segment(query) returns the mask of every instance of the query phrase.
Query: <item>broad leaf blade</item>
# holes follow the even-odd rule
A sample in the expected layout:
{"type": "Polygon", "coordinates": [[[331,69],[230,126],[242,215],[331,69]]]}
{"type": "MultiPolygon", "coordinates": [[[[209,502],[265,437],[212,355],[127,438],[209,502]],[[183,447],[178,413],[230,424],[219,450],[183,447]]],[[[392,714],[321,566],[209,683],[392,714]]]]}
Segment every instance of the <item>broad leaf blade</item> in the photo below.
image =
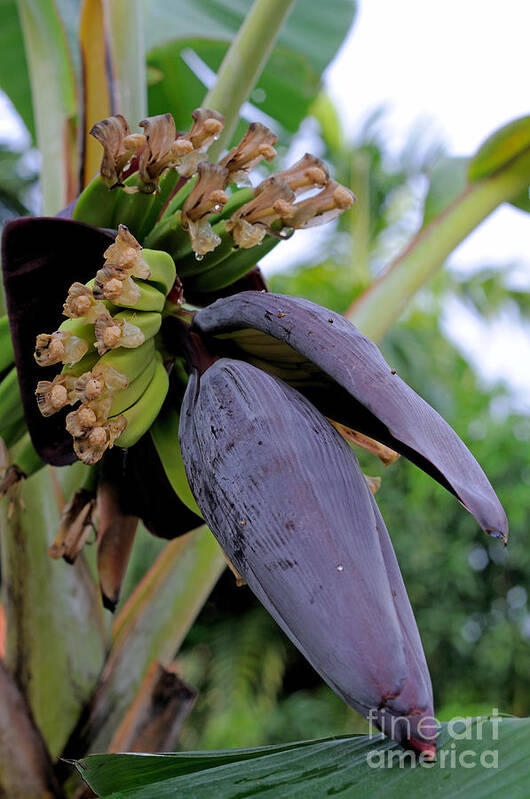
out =
{"type": "Polygon", "coordinates": [[[28,62],[37,135],[37,141],[42,159],[41,175],[42,195],[42,205],[45,213],[56,213],[77,195],[77,94],[75,76],[67,41],[60,17],[53,0],[18,0],[18,6],[28,62]]]}
{"type": "Polygon", "coordinates": [[[475,799],[488,799],[493,796],[525,797],[530,778],[530,719],[503,718],[498,725],[498,738],[491,722],[480,720],[455,728],[459,735],[452,738],[447,725],[442,725],[437,763],[424,767],[410,768],[410,756],[405,756],[399,746],[379,737],[351,736],[252,750],[235,750],[231,752],[199,752],[155,756],[121,755],[95,755],[78,762],[77,767],[81,775],[102,799],[183,799],[190,796],[199,796],[203,799],[232,799],[237,795],[248,796],[257,794],[264,799],[320,799],[325,796],[361,796],[365,799],[380,799],[384,794],[398,799],[426,795],[438,795],[453,799],[469,796],[475,799]]]}
{"type": "Polygon", "coordinates": [[[488,177],[507,165],[515,158],[526,150],[530,149],[530,115],[516,119],[500,128],[488,137],[470,161],[468,175],[469,182],[473,182],[488,177]]]}
{"type": "MultiPolygon", "coordinates": [[[[249,2],[245,0],[227,1],[199,0],[191,5],[185,1],[149,0],[146,4],[146,33],[148,57],[152,80],[149,90],[149,107],[151,115],[170,111],[175,117],[177,129],[188,129],[190,111],[200,104],[205,94],[205,85],[182,59],[183,50],[190,49],[214,72],[218,69],[229,44],[249,10],[249,2]]],[[[324,5],[316,0],[298,0],[280,34],[278,42],[258,83],[258,91],[251,99],[259,109],[275,119],[290,133],[295,132],[318,90],[321,74],[341,44],[352,22],[356,7],[352,0],[332,0],[324,5]]]]}
{"type": "Polygon", "coordinates": [[[24,42],[15,0],[1,0],[0,5],[0,84],[11,100],[33,139],[35,138],[35,126],[28,69],[24,48],[24,42]]]}

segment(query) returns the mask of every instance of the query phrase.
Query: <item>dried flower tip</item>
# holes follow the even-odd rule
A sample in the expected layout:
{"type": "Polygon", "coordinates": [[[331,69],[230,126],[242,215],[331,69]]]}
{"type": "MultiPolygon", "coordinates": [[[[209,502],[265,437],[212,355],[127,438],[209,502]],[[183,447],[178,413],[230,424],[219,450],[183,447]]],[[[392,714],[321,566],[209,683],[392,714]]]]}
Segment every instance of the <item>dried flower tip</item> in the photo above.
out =
{"type": "Polygon", "coordinates": [[[116,115],[103,120],[93,126],[90,132],[102,145],[104,151],[100,169],[101,176],[111,189],[123,185],[123,174],[132,157],[145,146],[145,137],[139,133],[131,135],[129,126],[123,115],[116,115]]]}
{"type": "Polygon", "coordinates": [[[64,558],[68,563],[73,563],[93,529],[92,517],[96,506],[96,501],[92,492],[82,488],[74,494],[64,508],[61,517],[60,526],[56,538],[48,550],[48,555],[54,559],[64,558]]]}
{"type": "Polygon", "coordinates": [[[224,117],[216,111],[200,108],[192,112],[193,123],[190,131],[177,139],[174,144],[174,151],[178,161],[176,168],[181,177],[190,177],[197,172],[198,166],[204,159],[204,155],[212,143],[219,135],[224,125],[224,117]],[[188,141],[192,148],[185,153],[184,149],[189,146],[184,143],[188,141]]]}
{"type": "Polygon", "coordinates": [[[220,243],[221,239],[212,229],[207,219],[210,214],[220,211],[228,199],[224,189],[228,173],[227,169],[218,165],[203,161],[198,166],[198,177],[194,187],[183,206],[181,214],[181,221],[183,228],[189,230],[193,250],[199,255],[203,255],[212,250],[220,243]]]}
{"type": "Polygon", "coordinates": [[[93,293],[97,299],[120,302],[127,305],[134,305],[140,299],[140,289],[131,277],[126,275],[126,273],[110,265],[103,267],[98,271],[94,282],[93,293]]]}
{"type": "Polygon", "coordinates": [[[254,198],[239,208],[227,222],[226,228],[232,235],[237,246],[243,248],[249,248],[261,242],[273,223],[281,217],[290,213],[291,204],[294,199],[294,192],[285,181],[273,176],[265,180],[256,188],[254,198]]]}
{"type": "Polygon", "coordinates": [[[261,123],[253,122],[250,126],[238,145],[231,149],[224,158],[219,161],[220,165],[226,167],[229,173],[227,183],[248,183],[248,173],[260,163],[263,158],[268,161],[273,160],[277,155],[274,145],[279,137],[261,123]]]}
{"type": "Polygon", "coordinates": [[[198,166],[198,177],[194,187],[185,201],[182,210],[182,224],[186,229],[189,221],[195,222],[204,217],[221,210],[228,198],[224,191],[229,171],[224,167],[203,160],[198,166]]]}
{"type": "Polygon", "coordinates": [[[118,233],[114,243],[108,247],[104,253],[104,258],[107,260],[105,266],[111,266],[115,267],[119,270],[125,271],[132,276],[144,279],[149,279],[151,272],[149,267],[142,257],[142,247],[125,225],[120,224],[118,228],[118,233]]]}
{"type": "Polygon", "coordinates": [[[105,388],[105,384],[103,380],[96,377],[93,372],[89,371],[75,379],[73,390],[76,400],[83,402],[89,402],[99,398],[102,394],[105,388]]]}
{"type": "Polygon", "coordinates": [[[66,300],[63,306],[63,314],[70,318],[79,318],[84,317],[88,323],[93,323],[97,317],[103,313],[105,309],[101,302],[97,301],[94,297],[91,289],[79,282],[75,282],[70,286],[66,300]]]}
{"type": "Polygon", "coordinates": [[[297,196],[301,193],[309,189],[316,187],[324,188],[329,180],[329,172],[325,164],[315,156],[307,153],[302,158],[288,169],[276,174],[275,177],[282,179],[288,184],[297,196]]]}
{"type": "Polygon", "coordinates": [[[72,365],[76,363],[85,355],[88,350],[88,345],[86,341],[78,337],[67,331],[57,331],[52,334],[40,334],[37,336],[34,357],[39,366],[49,366],[61,362],[64,364],[72,365]]]}
{"type": "Polygon", "coordinates": [[[127,387],[130,381],[128,376],[121,373],[112,367],[105,364],[98,363],[92,371],[92,375],[95,380],[103,382],[108,391],[114,393],[127,387]]]}
{"type": "Polygon", "coordinates": [[[72,376],[64,375],[58,375],[51,381],[39,381],[35,393],[38,406],[43,416],[50,416],[58,411],[69,403],[73,404],[70,393],[73,389],[75,380],[72,376]]]}
{"type": "Polygon", "coordinates": [[[297,229],[307,228],[324,224],[334,219],[353,204],[356,198],[350,190],[331,179],[328,184],[319,194],[295,204],[289,214],[282,214],[282,222],[289,227],[297,229]]]}
{"type": "Polygon", "coordinates": [[[144,343],[145,337],[139,327],[129,322],[115,319],[107,313],[95,321],[95,331],[96,341],[95,346],[99,355],[103,355],[107,351],[121,346],[131,348],[137,347],[144,343]]]}
{"type": "Polygon", "coordinates": [[[91,429],[104,423],[107,418],[112,401],[112,397],[106,397],[91,402],[83,403],[79,409],[68,414],[66,418],[66,430],[75,438],[86,436],[91,429]]]}
{"type": "Polygon", "coordinates": [[[175,155],[173,150],[176,134],[175,124],[172,115],[168,113],[163,115],[159,115],[142,120],[139,125],[144,128],[147,144],[140,157],[139,166],[139,176],[144,185],[142,190],[148,194],[159,190],[159,178],[165,170],[175,165],[175,155]]]}
{"type": "Polygon", "coordinates": [[[86,435],[74,440],[74,450],[78,458],[84,463],[88,465],[92,465],[98,462],[108,448],[111,448],[116,440],[125,429],[127,422],[123,416],[119,416],[109,420],[106,424],[95,427],[86,435]]]}

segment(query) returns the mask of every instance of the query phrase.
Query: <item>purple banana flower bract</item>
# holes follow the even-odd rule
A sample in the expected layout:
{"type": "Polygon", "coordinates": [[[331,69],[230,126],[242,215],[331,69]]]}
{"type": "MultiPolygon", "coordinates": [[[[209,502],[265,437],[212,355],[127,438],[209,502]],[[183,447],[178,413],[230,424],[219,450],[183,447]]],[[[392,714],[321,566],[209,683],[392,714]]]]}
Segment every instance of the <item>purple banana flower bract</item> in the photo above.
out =
{"type": "Polygon", "coordinates": [[[345,701],[401,743],[432,753],[434,730],[431,684],[414,618],[388,535],[353,451],[335,429],[305,397],[284,382],[244,362],[225,358],[216,361],[201,375],[193,374],[189,382],[182,408],[179,436],[189,482],[204,517],[237,570],[241,573],[259,599],[322,677],[345,701]]]}
{"type": "Polygon", "coordinates": [[[383,358],[378,348],[345,318],[311,302],[299,298],[250,291],[219,300],[196,314],[191,328],[203,336],[213,336],[247,328],[258,330],[284,343],[286,353],[298,352],[320,370],[320,375],[312,374],[307,386],[297,381],[297,372],[293,369],[293,378],[299,388],[319,409],[324,415],[359,431],[389,446],[412,461],[453,493],[474,516],[485,532],[506,541],[508,533],[508,525],[505,513],[483,470],[458,436],[440,415],[399,378],[383,358]]]}

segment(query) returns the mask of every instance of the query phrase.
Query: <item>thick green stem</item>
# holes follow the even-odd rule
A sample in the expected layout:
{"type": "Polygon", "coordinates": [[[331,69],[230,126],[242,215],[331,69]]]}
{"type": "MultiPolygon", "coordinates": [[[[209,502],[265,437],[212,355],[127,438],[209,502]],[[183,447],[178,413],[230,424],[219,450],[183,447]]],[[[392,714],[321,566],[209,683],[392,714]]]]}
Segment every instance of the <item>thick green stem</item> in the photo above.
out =
{"type": "Polygon", "coordinates": [[[346,314],[366,335],[375,340],[380,339],[400,315],[413,295],[435,272],[458,245],[493,211],[502,203],[516,197],[528,186],[530,179],[530,151],[525,151],[507,166],[490,177],[469,185],[463,193],[424,229],[420,231],[407,247],[355,302],[346,314]]]}
{"type": "Polygon", "coordinates": [[[113,88],[115,94],[114,101],[115,106],[125,117],[133,127],[147,115],[147,97],[143,13],[143,5],[141,0],[110,0],[104,7],[112,59],[114,83],[113,88]]]}
{"type": "Polygon", "coordinates": [[[243,103],[247,100],[261,73],[273,47],[282,26],[296,0],[256,0],[231,45],[220,67],[215,85],[207,94],[203,103],[204,106],[218,111],[225,116],[225,126],[219,139],[210,149],[210,158],[215,159],[226,145],[228,146],[238,120],[239,111],[243,103]]]}

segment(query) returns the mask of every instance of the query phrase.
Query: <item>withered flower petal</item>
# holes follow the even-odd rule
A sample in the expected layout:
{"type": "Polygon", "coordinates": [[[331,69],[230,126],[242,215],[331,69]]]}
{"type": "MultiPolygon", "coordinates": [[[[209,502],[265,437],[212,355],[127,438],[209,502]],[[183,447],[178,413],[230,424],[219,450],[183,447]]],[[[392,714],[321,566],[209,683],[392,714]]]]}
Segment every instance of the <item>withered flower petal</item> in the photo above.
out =
{"type": "Polygon", "coordinates": [[[101,163],[100,174],[111,189],[123,185],[123,174],[132,157],[145,145],[145,137],[140,134],[131,134],[128,122],[122,115],[115,115],[95,124],[89,133],[100,142],[104,150],[103,158],[101,163]]]}
{"type": "Polygon", "coordinates": [[[282,222],[291,228],[300,229],[321,225],[332,221],[355,202],[356,198],[350,190],[331,179],[322,191],[313,197],[300,201],[292,206],[286,213],[282,214],[282,222]]]}
{"type": "Polygon", "coordinates": [[[205,159],[205,154],[212,143],[219,135],[224,125],[224,116],[214,110],[199,108],[192,112],[193,123],[189,131],[175,140],[174,150],[178,157],[176,168],[181,177],[190,177],[197,172],[199,163],[205,159]]]}
{"type": "Polygon", "coordinates": [[[181,213],[181,221],[183,228],[189,230],[193,250],[199,255],[203,255],[212,250],[220,243],[220,238],[215,232],[207,219],[211,214],[219,212],[229,199],[224,190],[226,183],[228,172],[226,168],[203,160],[198,166],[198,176],[195,185],[183,205],[181,213]]]}
{"type": "Polygon", "coordinates": [[[255,122],[250,124],[248,129],[239,143],[234,147],[219,161],[220,165],[228,169],[228,183],[248,183],[248,173],[258,165],[262,159],[269,161],[273,160],[277,155],[274,145],[279,137],[263,124],[255,122]]]}
{"type": "Polygon", "coordinates": [[[198,312],[191,327],[203,335],[214,335],[245,328],[258,329],[283,342],[318,366],[322,373],[320,384],[300,388],[324,415],[383,443],[412,461],[454,494],[475,517],[486,533],[506,540],[508,532],[506,515],[486,476],[473,456],[455,432],[440,415],[399,378],[385,361],[376,345],[368,339],[352,324],[342,316],[303,299],[269,293],[245,292],[218,301],[198,312]]]}
{"type": "Polygon", "coordinates": [[[275,221],[289,215],[292,203],[295,198],[294,192],[287,183],[280,178],[271,176],[256,187],[254,197],[234,212],[226,224],[226,228],[232,235],[237,246],[243,248],[250,248],[260,243],[275,221]]]}
{"type": "Polygon", "coordinates": [[[171,114],[166,114],[149,117],[139,122],[139,126],[144,128],[147,144],[140,157],[139,164],[139,176],[143,183],[143,191],[150,193],[159,190],[159,178],[166,169],[174,165],[175,161],[175,155],[173,150],[176,134],[176,130],[174,120],[171,114]]]}
{"type": "Polygon", "coordinates": [[[219,359],[199,377],[196,373],[191,376],[183,403],[179,436],[188,479],[205,519],[234,566],[274,618],[327,683],[352,707],[375,721],[401,743],[432,750],[432,739],[417,738],[417,720],[433,717],[431,685],[417,629],[382,520],[374,511],[374,500],[351,449],[338,433],[302,395],[281,381],[241,361],[219,359]],[[389,721],[395,716],[414,717],[412,731],[398,722],[394,729],[385,721],[384,707],[389,721]]]}
{"type": "Polygon", "coordinates": [[[275,177],[283,180],[287,183],[297,196],[301,193],[315,187],[325,187],[329,179],[329,171],[326,165],[320,159],[313,155],[306,153],[302,158],[288,169],[275,174],[275,177]]]}

